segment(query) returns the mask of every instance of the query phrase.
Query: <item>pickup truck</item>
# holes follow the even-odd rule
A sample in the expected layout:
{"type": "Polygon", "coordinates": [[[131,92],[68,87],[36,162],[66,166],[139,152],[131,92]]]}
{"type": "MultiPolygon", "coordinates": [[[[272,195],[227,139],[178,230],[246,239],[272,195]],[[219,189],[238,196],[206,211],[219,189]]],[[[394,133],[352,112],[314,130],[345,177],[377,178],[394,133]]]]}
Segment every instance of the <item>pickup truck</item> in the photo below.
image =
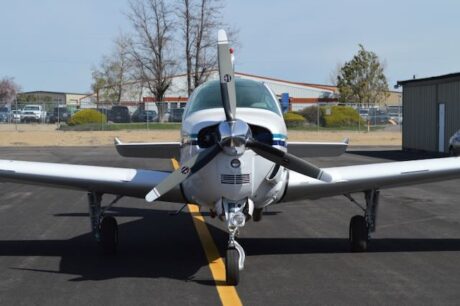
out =
{"type": "Polygon", "coordinates": [[[21,113],[21,122],[43,122],[46,117],[46,111],[44,111],[41,105],[25,105],[21,113]]]}

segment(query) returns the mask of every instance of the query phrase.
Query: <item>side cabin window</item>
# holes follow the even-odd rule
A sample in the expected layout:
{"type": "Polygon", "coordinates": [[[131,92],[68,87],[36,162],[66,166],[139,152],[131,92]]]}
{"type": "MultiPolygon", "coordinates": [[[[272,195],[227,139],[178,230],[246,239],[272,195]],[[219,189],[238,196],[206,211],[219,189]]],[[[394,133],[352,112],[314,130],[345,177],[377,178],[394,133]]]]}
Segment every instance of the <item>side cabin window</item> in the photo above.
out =
{"type": "MultiPolygon", "coordinates": [[[[282,116],[277,102],[273,97],[269,90],[261,83],[255,81],[242,79],[237,79],[235,80],[237,107],[240,108],[251,108],[268,110],[282,116]]],[[[196,89],[190,98],[187,107],[185,116],[201,110],[223,107],[220,89],[220,81],[210,81],[196,89]]]]}

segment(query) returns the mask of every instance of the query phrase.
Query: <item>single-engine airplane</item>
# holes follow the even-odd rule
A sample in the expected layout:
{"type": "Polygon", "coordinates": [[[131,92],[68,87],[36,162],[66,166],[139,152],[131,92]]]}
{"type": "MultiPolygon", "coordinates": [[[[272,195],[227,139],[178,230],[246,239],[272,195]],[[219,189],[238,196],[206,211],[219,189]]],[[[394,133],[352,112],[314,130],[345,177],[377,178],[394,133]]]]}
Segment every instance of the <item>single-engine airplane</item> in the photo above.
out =
{"type": "Polygon", "coordinates": [[[229,234],[228,247],[226,253],[226,282],[232,286],[239,283],[239,271],[244,268],[245,252],[236,239],[239,232],[249,220],[259,221],[266,206],[284,201],[293,201],[343,195],[357,204],[351,194],[364,192],[365,198],[364,214],[351,217],[349,232],[351,251],[360,252],[367,250],[369,235],[375,231],[380,189],[451,179],[460,177],[460,157],[327,168],[320,168],[303,159],[313,156],[338,156],[347,149],[347,141],[337,143],[287,142],[287,131],[280,107],[273,93],[265,84],[249,80],[235,79],[232,53],[225,31],[219,30],[218,35],[218,60],[219,80],[209,81],[197,88],[190,97],[184,113],[181,134],[181,142],[155,143],[123,143],[116,138],[115,145],[120,155],[127,157],[169,158],[180,155],[180,166],[174,172],[134,169],[6,160],[0,160],[0,181],[44,185],[82,190],[88,193],[89,213],[93,236],[107,253],[115,253],[118,243],[118,227],[114,217],[106,215],[107,210],[123,196],[142,198],[149,202],[157,200],[173,202],[194,203],[209,209],[212,216],[217,216],[225,221],[229,234]],[[116,195],[116,199],[104,207],[100,204],[104,194],[116,195]]]}

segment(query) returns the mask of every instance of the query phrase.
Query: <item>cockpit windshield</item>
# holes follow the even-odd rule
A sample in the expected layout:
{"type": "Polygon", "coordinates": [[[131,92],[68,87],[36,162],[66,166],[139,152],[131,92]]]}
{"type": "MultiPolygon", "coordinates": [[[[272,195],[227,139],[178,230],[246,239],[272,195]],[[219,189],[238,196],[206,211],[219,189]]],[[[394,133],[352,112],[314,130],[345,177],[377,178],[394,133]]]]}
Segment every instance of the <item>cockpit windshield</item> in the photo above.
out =
{"type": "MultiPolygon", "coordinates": [[[[252,108],[269,110],[281,116],[280,110],[276,101],[268,89],[261,83],[255,81],[242,79],[235,79],[236,93],[237,107],[242,108],[252,108]]],[[[222,108],[222,101],[220,89],[220,81],[210,81],[197,88],[190,98],[190,103],[187,108],[185,116],[187,116],[195,112],[202,110],[216,108],[222,108]]]]}

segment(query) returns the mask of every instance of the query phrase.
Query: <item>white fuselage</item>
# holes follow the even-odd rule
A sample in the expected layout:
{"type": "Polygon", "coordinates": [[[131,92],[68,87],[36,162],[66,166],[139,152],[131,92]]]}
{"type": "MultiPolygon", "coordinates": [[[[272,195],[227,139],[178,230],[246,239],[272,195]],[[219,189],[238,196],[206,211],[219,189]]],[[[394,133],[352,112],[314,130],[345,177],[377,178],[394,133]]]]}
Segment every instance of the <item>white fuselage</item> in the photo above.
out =
{"type": "MultiPolygon", "coordinates": [[[[288,171],[282,167],[275,167],[274,163],[263,158],[247,148],[242,155],[236,156],[229,155],[223,152],[219,153],[211,162],[183,183],[183,191],[188,201],[212,208],[216,202],[223,198],[233,201],[248,199],[253,200],[255,208],[261,208],[280,200],[285,190],[287,181],[288,171]],[[238,158],[240,167],[232,167],[231,161],[238,158]]],[[[205,127],[212,126],[226,119],[222,109],[210,109],[197,112],[184,119],[182,130],[183,147],[181,151],[181,164],[202,150],[197,144],[196,139],[199,131],[205,127]]],[[[273,145],[277,148],[285,150],[286,134],[286,128],[283,118],[271,111],[246,108],[237,109],[237,119],[243,120],[250,125],[255,125],[266,128],[271,132],[273,139],[273,145]]]]}

